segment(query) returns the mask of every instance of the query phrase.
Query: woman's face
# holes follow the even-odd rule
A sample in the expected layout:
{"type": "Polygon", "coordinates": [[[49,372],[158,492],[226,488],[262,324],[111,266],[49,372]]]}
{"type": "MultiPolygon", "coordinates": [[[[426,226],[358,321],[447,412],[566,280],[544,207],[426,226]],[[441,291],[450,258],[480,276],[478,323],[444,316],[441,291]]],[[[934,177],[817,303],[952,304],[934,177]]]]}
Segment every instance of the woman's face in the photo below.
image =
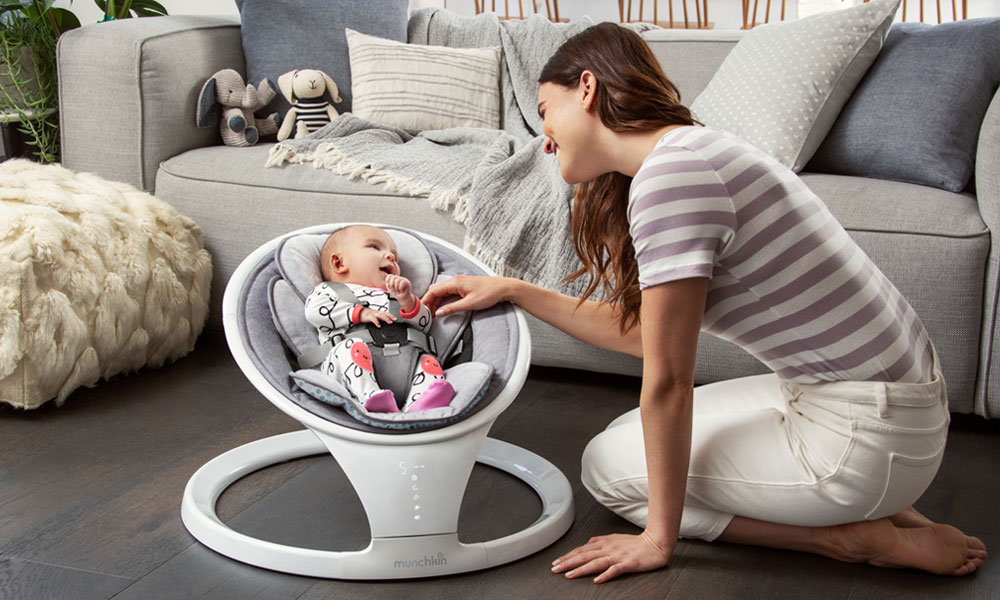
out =
{"type": "Polygon", "coordinates": [[[587,109],[590,105],[587,94],[592,94],[585,80],[572,89],[551,82],[543,83],[539,86],[538,96],[539,100],[538,109],[539,115],[543,120],[543,133],[546,137],[544,148],[546,153],[555,155],[558,161],[562,178],[569,184],[574,184],[589,181],[606,172],[595,158],[597,154],[594,150],[595,114],[587,109]]]}

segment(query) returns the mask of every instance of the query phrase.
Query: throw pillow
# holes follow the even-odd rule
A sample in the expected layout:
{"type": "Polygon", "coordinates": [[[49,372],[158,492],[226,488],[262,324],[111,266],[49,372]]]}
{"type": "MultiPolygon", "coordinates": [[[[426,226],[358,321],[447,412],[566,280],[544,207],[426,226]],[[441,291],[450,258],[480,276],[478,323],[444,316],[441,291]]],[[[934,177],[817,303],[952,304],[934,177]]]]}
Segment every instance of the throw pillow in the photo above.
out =
{"type": "MultiPolygon", "coordinates": [[[[314,69],[326,72],[337,84],[343,102],[335,105],[338,112],[349,112],[352,107],[352,75],[349,68],[349,54],[344,32],[347,27],[362,32],[400,41],[407,40],[408,0],[260,0],[235,0],[241,15],[241,34],[247,69],[247,80],[255,85],[266,76],[276,86],[279,75],[294,69],[314,69]]],[[[277,110],[282,117],[290,106],[280,94],[271,104],[269,110],[277,110]]]]}
{"type": "Polygon", "coordinates": [[[882,52],[846,106],[808,168],[813,171],[878,178],[921,184],[958,192],[965,188],[972,176],[979,133],[982,121],[1000,81],[1000,17],[953,22],[935,26],[919,23],[898,23],[891,29],[882,52]]]}
{"type": "Polygon", "coordinates": [[[362,34],[349,29],[346,33],[349,47],[355,99],[353,113],[361,118],[413,132],[454,127],[479,127],[497,129],[500,124],[500,47],[478,48],[457,48],[401,43],[362,34]]]}
{"type": "Polygon", "coordinates": [[[855,88],[876,57],[901,0],[873,0],[867,3],[794,21],[764,25],[753,29],[737,44],[691,107],[699,120],[708,125],[732,132],[765,151],[796,171],[801,170],[817,149],[855,88]]]}

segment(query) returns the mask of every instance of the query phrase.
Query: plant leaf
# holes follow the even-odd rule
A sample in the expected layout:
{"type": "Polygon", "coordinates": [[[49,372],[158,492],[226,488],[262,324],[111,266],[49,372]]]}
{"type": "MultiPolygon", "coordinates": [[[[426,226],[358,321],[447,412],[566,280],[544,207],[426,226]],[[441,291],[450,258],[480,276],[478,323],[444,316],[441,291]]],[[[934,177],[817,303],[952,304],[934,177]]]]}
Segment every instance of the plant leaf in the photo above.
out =
{"type": "Polygon", "coordinates": [[[60,8],[52,8],[51,11],[61,32],[63,32],[82,26],[77,16],[71,10],[60,8]]]}
{"type": "Polygon", "coordinates": [[[154,0],[133,0],[131,8],[133,12],[140,16],[159,16],[168,14],[167,9],[161,4],[154,0]]]}

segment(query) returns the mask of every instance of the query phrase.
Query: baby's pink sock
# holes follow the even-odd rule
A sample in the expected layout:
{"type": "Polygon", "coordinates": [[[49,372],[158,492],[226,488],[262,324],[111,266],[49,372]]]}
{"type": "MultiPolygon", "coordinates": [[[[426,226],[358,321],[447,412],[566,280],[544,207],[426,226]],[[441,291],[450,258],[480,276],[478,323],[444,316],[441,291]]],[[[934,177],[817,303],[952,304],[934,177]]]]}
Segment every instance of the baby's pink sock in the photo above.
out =
{"type": "Polygon", "coordinates": [[[441,407],[448,406],[453,398],[455,393],[453,386],[447,380],[436,380],[429,385],[421,394],[419,398],[410,405],[405,411],[410,412],[420,410],[426,410],[441,407]]]}
{"type": "Polygon", "coordinates": [[[395,413],[399,412],[392,390],[382,390],[372,394],[365,402],[364,406],[370,412],[395,413]]]}

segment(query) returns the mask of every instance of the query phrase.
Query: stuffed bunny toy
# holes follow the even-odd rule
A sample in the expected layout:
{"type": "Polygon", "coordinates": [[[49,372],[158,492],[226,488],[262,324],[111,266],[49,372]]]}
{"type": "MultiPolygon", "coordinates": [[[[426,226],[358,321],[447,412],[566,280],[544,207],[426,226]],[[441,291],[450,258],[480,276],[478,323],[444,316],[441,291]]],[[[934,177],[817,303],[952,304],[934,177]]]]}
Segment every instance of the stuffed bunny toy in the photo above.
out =
{"type": "Polygon", "coordinates": [[[218,121],[223,141],[228,146],[248,146],[256,144],[260,136],[277,132],[279,119],[277,113],[273,113],[264,118],[258,118],[253,114],[268,104],[276,95],[274,88],[267,79],[262,80],[257,88],[252,85],[245,84],[241,75],[233,69],[225,69],[217,72],[204,84],[199,96],[196,122],[198,127],[211,127],[218,121]]]}
{"type": "Polygon", "coordinates": [[[305,69],[289,71],[278,77],[278,88],[291,105],[278,131],[277,140],[282,141],[286,139],[294,132],[294,138],[300,138],[322,127],[338,116],[338,111],[323,97],[326,92],[333,102],[342,102],[337,85],[330,76],[319,70],[305,69]]]}

